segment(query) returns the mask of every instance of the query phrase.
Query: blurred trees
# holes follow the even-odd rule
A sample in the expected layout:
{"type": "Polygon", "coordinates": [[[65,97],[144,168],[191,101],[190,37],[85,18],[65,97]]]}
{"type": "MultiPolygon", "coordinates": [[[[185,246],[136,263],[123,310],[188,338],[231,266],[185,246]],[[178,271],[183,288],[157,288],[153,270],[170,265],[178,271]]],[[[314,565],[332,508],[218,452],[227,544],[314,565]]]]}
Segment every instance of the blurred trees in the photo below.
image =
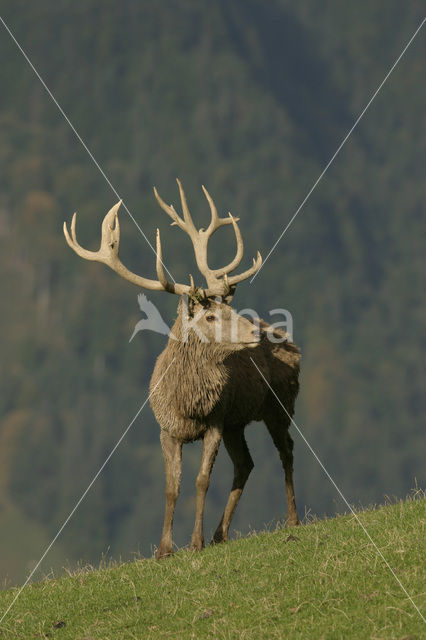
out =
{"type": "MultiPolygon", "coordinates": [[[[33,5],[5,0],[3,16],[151,242],[157,226],[161,227],[166,264],[178,282],[195,270],[187,238],[169,225],[151,195],[154,183],[168,202],[178,202],[174,178],[181,177],[199,227],[209,213],[199,185],[206,184],[220,209],[241,216],[247,263],[258,247],[265,256],[421,20],[423,4],[376,1],[349,6],[330,0],[324,3],[255,0],[211,3],[189,0],[163,3],[43,1],[33,5]]],[[[301,394],[296,421],[350,501],[380,501],[384,494],[405,495],[421,476],[426,374],[423,353],[426,346],[424,166],[424,97],[420,89],[425,72],[425,38],[419,35],[251,287],[243,284],[234,301],[237,309],[249,305],[266,317],[270,308],[285,307],[293,312],[295,337],[304,352],[301,394]]],[[[165,341],[161,336],[140,334],[127,343],[139,315],[135,289],[102,266],[80,262],[66,247],[61,224],[78,209],[78,235],[83,246],[97,247],[101,220],[116,198],[6,32],[0,38],[0,132],[1,353],[0,440],[0,504],[14,526],[24,521],[40,542],[54,535],[146,397],[153,364],[165,341]]],[[[79,559],[96,563],[103,552],[128,558],[134,550],[148,553],[159,538],[163,505],[163,473],[157,426],[147,406],[63,533],[57,565],[79,559]]],[[[234,525],[243,531],[282,516],[284,503],[280,464],[263,429],[253,425],[247,431],[256,465],[234,525]]],[[[330,513],[343,507],[302,441],[296,436],[296,488],[301,512],[330,513]]],[[[154,255],[123,209],[121,255],[128,267],[151,278],[154,274],[154,255]]],[[[184,488],[177,514],[177,543],[184,544],[192,523],[193,485],[200,449],[195,444],[184,451],[184,488]]],[[[230,465],[222,451],[209,495],[208,527],[216,526],[231,480],[230,465]]],[[[222,264],[224,252],[233,253],[232,233],[213,240],[211,264],[222,264]]],[[[177,301],[155,293],[150,297],[171,323],[177,301]]],[[[3,564],[12,580],[21,580],[29,559],[16,552],[14,566],[3,564]]]]}

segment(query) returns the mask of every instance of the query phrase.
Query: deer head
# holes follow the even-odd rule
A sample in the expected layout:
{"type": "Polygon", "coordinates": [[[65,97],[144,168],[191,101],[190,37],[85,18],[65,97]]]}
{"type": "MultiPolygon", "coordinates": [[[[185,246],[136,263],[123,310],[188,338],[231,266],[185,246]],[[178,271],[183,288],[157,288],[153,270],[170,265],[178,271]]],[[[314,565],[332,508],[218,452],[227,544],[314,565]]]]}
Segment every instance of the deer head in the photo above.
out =
{"type": "Polygon", "coordinates": [[[225,354],[248,347],[254,347],[260,342],[262,335],[259,323],[253,322],[240,315],[220,297],[203,299],[199,301],[184,295],[181,299],[179,306],[177,319],[172,329],[172,333],[177,341],[221,346],[220,353],[225,354]]]}
{"type": "Polygon", "coordinates": [[[118,213],[121,201],[116,204],[106,215],[102,224],[101,244],[98,251],[90,251],[81,247],[76,238],[76,213],[74,213],[71,224],[71,236],[65,222],[63,229],[67,243],[79,256],[87,260],[100,262],[107,265],[120,276],[138,286],[149,290],[164,291],[181,295],[185,294],[197,300],[206,300],[218,297],[224,299],[232,297],[237,284],[255,274],[261,268],[262,260],[259,251],[251,267],[239,275],[228,275],[237,268],[243,256],[243,243],[240,231],[237,223],[239,219],[230,214],[225,218],[220,218],[213,200],[204,186],[202,187],[211,211],[211,219],[208,227],[197,230],[190,214],[185,194],[181,183],[177,179],[180,195],[183,218],[178,214],[173,206],[165,204],[154,186],[154,194],[160,206],[170,217],[175,225],[188,234],[192,242],[197,265],[207,284],[206,288],[196,287],[190,274],[190,285],[169,282],[164,272],[160,234],[158,228],[156,236],[156,268],[158,280],[147,279],[128,270],[119,259],[119,251],[120,231],[118,213]],[[233,225],[237,246],[235,258],[225,268],[209,269],[207,255],[209,239],[220,227],[227,225],[233,225]]]}

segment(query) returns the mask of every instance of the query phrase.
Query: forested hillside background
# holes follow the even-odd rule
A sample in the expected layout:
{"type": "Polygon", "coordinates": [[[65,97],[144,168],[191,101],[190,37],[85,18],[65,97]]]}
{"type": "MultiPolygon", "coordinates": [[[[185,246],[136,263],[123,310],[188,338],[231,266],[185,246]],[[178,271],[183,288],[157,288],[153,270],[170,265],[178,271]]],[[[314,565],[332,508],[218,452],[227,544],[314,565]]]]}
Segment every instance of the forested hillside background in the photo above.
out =
{"type": "MultiPolygon", "coordinates": [[[[207,219],[208,209],[200,187],[205,183],[223,214],[230,210],[241,218],[247,266],[258,248],[265,256],[423,18],[423,1],[365,0],[355,3],[276,0],[125,2],[89,0],[85,2],[1,0],[1,14],[151,242],[160,226],[165,263],[177,281],[185,282],[195,270],[188,239],[170,224],[154,199],[151,186],[156,185],[167,202],[178,202],[175,176],[180,176],[199,227],[207,219]]],[[[61,225],[77,209],[79,238],[84,247],[97,248],[103,215],[118,200],[0,23],[0,323],[0,576],[3,586],[21,582],[59,528],[147,396],[150,374],[167,338],[143,331],[129,344],[134,325],[140,318],[136,289],[102,266],[82,262],[65,244],[61,225]]],[[[294,315],[294,336],[304,355],[296,422],[349,501],[356,505],[383,501],[385,495],[403,497],[417,484],[424,486],[424,429],[426,410],[426,301],[425,128],[426,31],[422,30],[252,285],[241,285],[234,300],[236,308],[253,307],[267,320],[270,308],[285,307],[294,315]]],[[[82,561],[98,564],[102,554],[130,559],[135,552],[150,555],[161,534],[164,476],[157,424],[147,405],[42,565],[41,572],[82,561]]],[[[246,429],[255,466],[233,524],[242,534],[284,516],[283,478],[278,457],[262,424],[246,429]]],[[[343,503],[300,437],[294,432],[296,493],[300,515],[342,512],[343,503]]],[[[192,527],[195,477],[200,455],[199,444],[185,446],[183,488],[176,513],[176,543],[186,544],[192,527]]],[[[147,277],[155,277],[155,256],[123,208],[121,256],[127,267],[147,277]]],[[[208,495],[206,532],[217,525],[232,478],[231,464],[221,449],[208,495]]],[[[212,265],[228,262],[234,252],[233,234],[223,229],[211,243],[212,265]]],[[[149,293],[167,322],[173,321],[177,301],[172,295],[149,293]]]]}

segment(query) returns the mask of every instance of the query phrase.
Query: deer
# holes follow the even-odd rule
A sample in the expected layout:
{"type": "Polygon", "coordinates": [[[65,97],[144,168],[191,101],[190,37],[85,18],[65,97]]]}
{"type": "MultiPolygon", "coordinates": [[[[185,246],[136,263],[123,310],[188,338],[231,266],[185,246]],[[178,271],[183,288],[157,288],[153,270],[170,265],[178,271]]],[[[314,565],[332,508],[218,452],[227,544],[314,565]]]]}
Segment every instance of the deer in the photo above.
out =
{"type": "Polygon", "coordinates": [[[210,209],[211,219],[207,229],[195,227],[181,182],[177,180],[182,212],[180,216],[173,205],[166,204],[154,186],[154,195],[161,208],[191,240],[198,270],[208,285],[204,287],[195,286],[192,274],[189,285],[171,282],[166,277],[159,229],[156,234],[156,264],[157,280],[148,279],[129,271],[119,259],[120,230],[118,212],[121,201],[111,208],[102,222],[101,244],[98,251],[87,250],[77,242],[75,213],[69,231],[64,221],[64,235],[69,246],[80,258],[105,264],[126,280],[144,289],[171,293],[179,296],[177,315],[166,346],[156,361],[150,384],[150,404],[160,428],[160,439],[165,465],[166,480],[164,521],[160,543],[155,553],[157,560],[173,555],[173,520],[180,487],[183,444],[202,439],[201,465],[196,480],[195,522],[189,550],[200,551],[204,546],[203,520],[206,496],[215,459],[222,439],[234,467],[232,486],[220,521],[212,539],[212,544],[228,541],[230,523],[254,464],[245,437],[245,428],[251,421],[263,421],[278,451],[284,471],[287,508],[286,526],[299,525],[293,481],[293,441],[289,432],[299,387],[300,350],[289,338],[288,334],[260,319],[256,322],[238,314],[230,304],[238,284],[256,274],[263,263],[259,251],[251,267],[238,275],[229,275],[240,265],[244,250],[238,219],[229,213],[227,217],[219,217],[215,204],[206,188],[202,187],[210,209]],[[233,226],[236,242],[236,256],[224,267],[213,269],[208,266],[208,241],[219,228],[233,226]]]}

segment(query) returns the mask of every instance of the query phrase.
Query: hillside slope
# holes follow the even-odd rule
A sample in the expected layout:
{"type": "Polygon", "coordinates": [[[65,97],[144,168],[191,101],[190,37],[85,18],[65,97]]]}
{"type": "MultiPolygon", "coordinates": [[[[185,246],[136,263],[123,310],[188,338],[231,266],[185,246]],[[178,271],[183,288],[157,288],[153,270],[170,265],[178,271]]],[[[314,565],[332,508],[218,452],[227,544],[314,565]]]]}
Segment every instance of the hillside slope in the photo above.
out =
{"type": "MultiPolygon", "coordinates": [[[[182,178],[196,222],[202,227],[209,212],[200,187],[205,183],[222,213],[230,211],[241,218],[247,266],[258,249],[266,255],[424,16],[423,0],[365,0],[355,3],[278,0],[186,0],[142,1],[2,0],[1,14],[152,243],[159,225],[166,264],[178,282],[197,274],[187,240],[157,207],[151,188],[155,184],[168,202],[178,203],[175,176],[182,178]]],[[[296,406],[296,421],[349,501],[363,505],[381,501],[384,495],[404,496],[417,483],[424,488],[424,426],[426,411],[426,229],[424,172],[426,147],[424,83],[426,68],[425,29],[417,37],[253,284],[242,284],[235,297],[236,309],[251,307],[268,321],[270,309],[285,308],[293,313],[295,338],[303,353],[300,397],[296,406]]],[[[65,244],[61,226],[77,209],[79,240],[90,249],[98,245],[102,217],[118,198],[104,180],[4,28],[0,34],[0,454],[0,508],[20,511],[14,522],[34,522],[34,541],[52,539],[145,399],[154,362],[166,342],[161,335],[142,333],[128,343],[140,315],[136,289],[102,266],[81,262],[65,244]]],[[[104,552],[128,559],[139,549],[145,556],[160,537],[163,507],[164,475],[156,421],[147,406],[61,536],[62,564],[80,559],[96,565],[104,552]]],[[[265,429],[256,425],[246,430],[255,465],[233,523],[238,530],[259,529],[284,514],[281,464],[265,429]]],[[[335,491],[304,444],[295,434],[295,485],[299,510],[322,515],[343,509],[335,491]]],[[[200,451],[196,445],[185,447],[183,489],[176,513],[176,542],[182,546],[188,539],[193,520],[194,486],[200,451]]],[[[120,254],[129,268],[150,278],[155,274],[155,257],[124,210],[120,254]]],[[[21,583],[37,550],[24,548],[11,530],[7,547],[0,548],[0,582],[21,583]]],[[[207,530],[217,527],[232,478],[229,459],[219,452],[207,503],[207,530]]],[[[211,242],[211,266],[230,260],[235,248],[231,233],[224,231],[211,242]]],[[[148,295],[168,323],[173,319],[177,302],[170,295],[148,295]]]]}
{"type": "MultiPolygon", "coordinates": [[[[65,640],[112,640],[160,638],[279,639],[401,639],[420,640],[424,633],[425,623],[353,515],[301,525],[298,529],[280,529],[206,549],[199,554],[182,551],[166,561],[143,560],[100,570],[84,570],[58,580],[48,579],[25,589],[0,627],[0,636],[9,640],[47,637],[65,640]]],[[[358,517],[419,609],[424,611],[426,603],[424,591],[424,558],[420,542],[425,532],[426,500],[421,498],[358,513],[358,517]]],[[[4,611],[17,591],[0,592],[0,611],[4,611]]]]}

